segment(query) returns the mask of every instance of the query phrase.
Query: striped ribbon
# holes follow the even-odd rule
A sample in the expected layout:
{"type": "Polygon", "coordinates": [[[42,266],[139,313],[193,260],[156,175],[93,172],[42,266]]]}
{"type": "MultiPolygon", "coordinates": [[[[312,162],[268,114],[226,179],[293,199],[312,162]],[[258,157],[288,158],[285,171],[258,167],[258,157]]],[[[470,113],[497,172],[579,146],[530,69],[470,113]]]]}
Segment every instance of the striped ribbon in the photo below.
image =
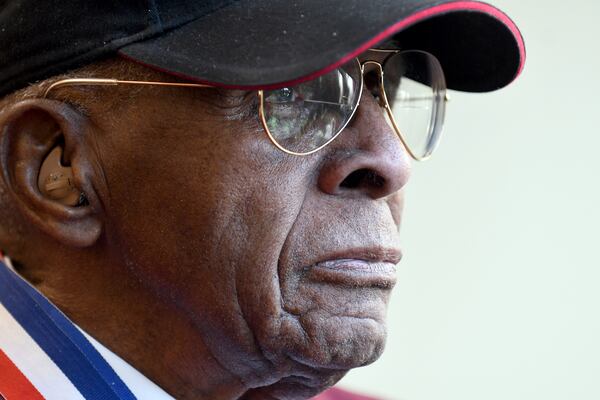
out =
{"type": "MultiPolygon", "coordinates": [[[[64,314],[54,306],[42,295],[0,260],[0,303],[56,365],[86,400],[133,400],[136,398],[111,367],[85,337],[64,314]]],[[[0,394],[8,400],[17,399],[29,399],[36,400],[44,398],[38,393],[39,397],[35,397],[35,389],[6,355],[3,351],[0,355],[0,394]],[[27,391],[28,396],[17,396],[18,390],[27,391]]]]}

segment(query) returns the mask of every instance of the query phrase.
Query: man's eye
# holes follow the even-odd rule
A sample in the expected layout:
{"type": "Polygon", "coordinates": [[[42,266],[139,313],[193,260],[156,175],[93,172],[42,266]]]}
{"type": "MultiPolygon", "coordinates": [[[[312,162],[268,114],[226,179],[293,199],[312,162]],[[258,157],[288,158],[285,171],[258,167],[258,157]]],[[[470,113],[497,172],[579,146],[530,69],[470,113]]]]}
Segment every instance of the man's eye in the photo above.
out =
{"type": "Polygon", "coordinates": [[[275,90],[270,92],[266,100],[271,103],[285,103],[294,101],[296,96],[293,88],[286,88],[288,87],[275,90]]]}

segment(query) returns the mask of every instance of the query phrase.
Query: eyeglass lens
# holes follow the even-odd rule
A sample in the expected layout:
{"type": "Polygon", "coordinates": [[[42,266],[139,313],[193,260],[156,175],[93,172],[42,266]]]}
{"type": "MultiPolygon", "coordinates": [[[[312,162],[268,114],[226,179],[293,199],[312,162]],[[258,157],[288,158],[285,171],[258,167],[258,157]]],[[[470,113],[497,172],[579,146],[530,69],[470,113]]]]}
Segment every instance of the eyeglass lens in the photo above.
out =
{"type": "MultiPolygon", "coordinates": [[[[310,81],[292,87],[263,91],[263,112],[270,136],[281,147],[289,152],[297,154],[308,154],[321,148],[333,140],[345,127],[351,119],[359,103],[362,89],[362,75],[360,63],[355,61],[310,81]]],[[[429,156],[438,142],[444,115],[445,97],[445,81],[441,67],[435,57],[427,53],[419,51],[404,51],[390,56],[383,65],[383,79],[385,94],[393,116],[393,120],[386,115],[389,123],[401,132],[403,142],[417,158],[429,156]]],[[[379,98],[379,87],[371,84],[372,77],[365,76],[366,86],[379,98]]]]}
{"type": "Polygon", "coordinates": [[[360,67],[354,62],[314,79],[292,87],[287,87],[275,90],[264,91],[264,109],[265,119],[273,140],[283,148],[294,153],[308,153],[320,148],[330,142],[345,126],[350,119],[357,105],[361,82],[360,77],[360,67]]]}
{"type": "Polygon", "coordinates": [[[420,51],[405,51],[388,58],[383,65],[383,82],[386,96],[394,121],[388,120],[400,133],[405,144],[416,158],[428,158],[437,146],[441,134],[445,110],[446,86],[444,75],[438,60],[431,54],[420,51]]]}

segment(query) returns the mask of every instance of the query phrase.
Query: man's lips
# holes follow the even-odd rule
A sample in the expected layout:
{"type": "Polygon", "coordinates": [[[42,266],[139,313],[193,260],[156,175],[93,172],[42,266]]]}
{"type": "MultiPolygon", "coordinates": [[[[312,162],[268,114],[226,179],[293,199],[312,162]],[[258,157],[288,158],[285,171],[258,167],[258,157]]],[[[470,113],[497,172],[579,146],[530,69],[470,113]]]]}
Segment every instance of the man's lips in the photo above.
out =
{"type": "Polygon", "coordinates": [[[396,282],[396,264],[400,261],[402,254],[399,249],[391,248],[372,248],[370,249],[360,249],[341,252],[327,256],[321,261],[316,262],[308,268],[307,278],[313,281],[324,282],[346,285],[356,287],[372,286],[386,288],[392,288],[396,282]]]}

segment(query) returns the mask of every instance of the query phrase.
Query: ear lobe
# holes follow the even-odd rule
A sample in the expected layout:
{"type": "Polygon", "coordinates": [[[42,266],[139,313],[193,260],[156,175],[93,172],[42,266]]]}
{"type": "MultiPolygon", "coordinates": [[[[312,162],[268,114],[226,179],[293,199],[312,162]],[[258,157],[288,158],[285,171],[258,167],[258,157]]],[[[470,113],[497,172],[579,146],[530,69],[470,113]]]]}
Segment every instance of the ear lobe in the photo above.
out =
{"type": "Polygon", "coordinates": [[[6,191],[10,194],[13,201],[28,223],[52,238],[68,246],[81,247],[91,246],[99,238],[102,228],[98,202],[79,204],[80,194],[84,192],[89,199],[96,199],[91,179],[93,170],[86,153],[85,134],[91,134],[91,127],[86,118],[73,108],[61,102],[43,99],[32,99],[15,104],[4,110],[0,119],[0,164],[6,191]],[[61,159],[65,160],[66,164],[61,163],[61,159]]]}

